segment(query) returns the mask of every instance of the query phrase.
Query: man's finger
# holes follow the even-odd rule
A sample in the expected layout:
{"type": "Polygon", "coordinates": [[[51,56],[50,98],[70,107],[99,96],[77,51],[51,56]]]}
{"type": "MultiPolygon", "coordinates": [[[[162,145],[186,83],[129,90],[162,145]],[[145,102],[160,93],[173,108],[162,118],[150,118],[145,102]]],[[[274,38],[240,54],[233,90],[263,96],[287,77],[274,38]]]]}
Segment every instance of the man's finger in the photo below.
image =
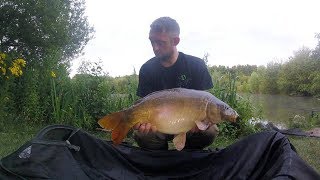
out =
{"type": "Polygon", "coordinates": [[[146,124],[145,126],[145,124],[141,124],[139,128],[139,132],[144,133],[145,129],[146,124]]]}
{"type": "Polygon", "coordinates": [[[147,123],[145,127],[145,133],[148,133],[149,132],[151,128],[151,124],[149,123],[147,123]]]}
{"type": "Polygon", "coordinates": [[[133,127],[135,130],[139,130],[139,128],[141,124],[142,123],[138,123],[133,126],[133,127]]]}

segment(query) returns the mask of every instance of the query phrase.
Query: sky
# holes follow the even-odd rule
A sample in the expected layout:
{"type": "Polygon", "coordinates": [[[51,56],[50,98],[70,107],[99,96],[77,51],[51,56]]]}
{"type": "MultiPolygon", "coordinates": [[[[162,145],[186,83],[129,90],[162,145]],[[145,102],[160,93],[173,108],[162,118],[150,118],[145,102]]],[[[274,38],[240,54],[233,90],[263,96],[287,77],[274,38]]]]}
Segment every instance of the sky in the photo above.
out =
{"type": "Polygon", "coordinates": [[[150,26],[153,20],[163,16],[168,16],[176,20],[180,26],[180,42],[177,47],[179,51],[201,58],[208,52],[208,65],[222,65],[227,66],[240,65],[266,65],[270,62],[285,62],[296,51],[303,47],[315,48],[317,43],[314,33],[320,33],[319,0],[211,0],[163,0],[159,1],[149,0],[86,0],[86,15],[90,23],[95,29],[94,39],[90,40],[86,46],[82,55],[73,61],[71,75],[75,73],[81,61],[102,62],[103,70],[113,77],[133,74],[134,68],[138,74],[141,65],[154,56],[148,37],[150,26]]]}

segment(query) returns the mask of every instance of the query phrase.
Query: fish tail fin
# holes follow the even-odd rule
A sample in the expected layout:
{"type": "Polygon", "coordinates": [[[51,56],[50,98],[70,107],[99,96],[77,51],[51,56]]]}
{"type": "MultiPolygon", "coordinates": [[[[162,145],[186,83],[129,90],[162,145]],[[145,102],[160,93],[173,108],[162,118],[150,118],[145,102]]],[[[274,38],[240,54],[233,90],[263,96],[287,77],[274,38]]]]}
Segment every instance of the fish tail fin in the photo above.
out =
{"type": "Polygon", "coordinates": [[[113,131],[112,132],[111,138],[114,144],[120,144],[126,136],[127,134],[131,128],[131,127],[127,120],[127,116],[126,116],[124,111],[120,111],[120,112],[113,113],[103,117],[103,118],[98,121],[98,124],[103,128],[109,130],[113,131]]]}
{"type": "Polygon", "coordinates": [[[116,127],[117,127],[124,117],[124,112],[120,111],[120,112],[113,113],[105,116],[98,121],[98,124],[103,128],[108,130],[112,130],[116,127]]]}

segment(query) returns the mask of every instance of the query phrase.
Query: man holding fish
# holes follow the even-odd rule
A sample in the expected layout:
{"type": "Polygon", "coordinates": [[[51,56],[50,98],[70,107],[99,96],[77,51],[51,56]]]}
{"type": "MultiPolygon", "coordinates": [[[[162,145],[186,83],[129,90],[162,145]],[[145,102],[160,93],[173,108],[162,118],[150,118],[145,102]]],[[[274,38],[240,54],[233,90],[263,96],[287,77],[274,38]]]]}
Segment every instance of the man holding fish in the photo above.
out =
{"type": "Polygon", "coordinates": [[[212,79],[203,60],[177,51],[177,46],[180,41],[179,35],[180,31],[178,23],[173,19],[169,17],[162,17],[155,20],[150,26],[149,39],[151,43],[155,56],[149,60],[141,67],[139,75],[139,83],[137,93],[141,98],[137,103],[128,109],[106,116],[99,121],[99,124],[106,129],[113,130],[112,139],[116,144],[120,143],[129,130],[133,127],[136,131],[134,133],[134,138],[140,147],[148,149],[159,150],[163,150],[168,149],[168,141],[172,140],[177,150],[188,149],[202,149],[211,144],[218,133],[218,129],[216,124],[222,120],[228,120],[234,122],[238,114],[226,104],[215,97],[211,94],[205,91],[213,87],[212,79]]]}
{"type": "MultiPolygon", "coordinates": [[[[177,51],[177,46],[180,41],[179,35],[180,33],[180,29],[178,23],[173,19],[169,17],[162,17],[155,20],[150,26],[149,38],[155,55],[155,57],[146,62],[141,68],[139,74],[139,84],[137,92],[137,96],[144,97],[150,93],[161,90],[181,87],[183,88],[201,90],[206,90],[213,87],[212,79],[203,60],[177,51]]],[[[173,139],[174,135],[165,134],[157,131],[155,126],[149,123],[138,123],[135,127],[134,137],[140,147],[151,149],[168,149],[168,141],[173,139]]],[[[207,122],[208,128],[202,131],[195,125],[186,135],[186,144],[185,149],[201,149],[211,144],[218,133],[218,128],[210,122],[207,122]]]]}

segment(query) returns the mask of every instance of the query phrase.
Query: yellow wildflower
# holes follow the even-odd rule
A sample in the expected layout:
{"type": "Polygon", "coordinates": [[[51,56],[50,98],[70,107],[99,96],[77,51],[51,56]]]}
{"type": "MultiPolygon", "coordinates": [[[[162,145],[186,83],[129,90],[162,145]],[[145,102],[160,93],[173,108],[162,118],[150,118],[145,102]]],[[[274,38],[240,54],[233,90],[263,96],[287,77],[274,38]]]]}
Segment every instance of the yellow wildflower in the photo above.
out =
{"type": "Polygon", "coordinates": [[[54,78],[56,78],[56,74],[52,71],[51,72],[51,76],[54,78]]]}
{"type": "Polygon", "coordinates": [[[6,54],[2,53],[0,53],[0,74],[1,72],[3,76],[4,75],[6,74],[6,63],[4,61],[6,57],[6,54]]]}
{"type": "Polygon", "coordinates": [[[9,67],[9,69],[11,72],[11,74],[17,77],[21,76],[22,74],[22,70],[20,66],[11,66],[13,67],[9,67]]]}
{"type": "Polygon", "coordinates": [[[4,75],[8,80],[9,77],[7,73],[8,69],[10,71],[13,76],[18,77],[22,75],[23,73],[22,68],[26,66],[26,61],[24,59],[20,58],[13,60],[11,65],[12,66],[7,68],[7,65],[5,61],[6,55],[6,54],[0,52],[0,75],[4,75]]]}
{"type": "Polygon", "coordinates": [[[11,67],[9,67],[9,69],[11,72],[11,74],[17,77],[21,76],[23,74],[22,69],[22,67],[25,67],[26,63],[24,59],[19,58],[19,59],[14,60],[11,67]]]}
{"type": "Polygon", "coordinates": [[[0,66],[0,71],[2,71],[2,75],[5,75],[6,73],[6,68],[0,66]]]}
{"type": "Polygon", "coordinates": [[[2,53],[0,53],[0,59],[5,59],[6,58],[6,54],[2,53]]]}
{"type": "Polygon", "coordinates": [[[16,64],[21,66],[24,67],[25,67],[26,63],[27,62],[23,59],[19,58],[19,59],[14,60],[14,64],[15,62],[16,64]]]}
{"type": "Polygon", "coordinates": [[[5,54],[1,54],[0,52],[0,64],[5,64],[4,59],[5,61],[5,54]]]}

